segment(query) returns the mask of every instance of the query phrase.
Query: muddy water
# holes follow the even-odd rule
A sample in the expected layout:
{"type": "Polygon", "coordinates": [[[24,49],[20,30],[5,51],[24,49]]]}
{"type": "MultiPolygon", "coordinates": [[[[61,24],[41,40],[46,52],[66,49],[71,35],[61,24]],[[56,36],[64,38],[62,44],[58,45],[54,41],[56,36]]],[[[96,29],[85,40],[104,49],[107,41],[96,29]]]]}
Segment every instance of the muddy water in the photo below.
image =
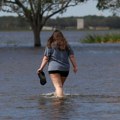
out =
{"type": "Polygon", "coordinates": [[[65,99],[60,100],[53,97],[52,93],[54,90],[47,72],[47,66],[45,69],[47,79],[47,83],[44,87],[39,84],[39,80],[36,74],[36,71],[38,67],[43,54],[44,48],[39,49],[31,48],[0,48],[0,120],[119,120],[120,118],[120,58],[120,48],[118,44],[115,48],[112,44],[112,50],[110,45],[106,46],[92,45],[94,46],[85,45],[81,46],[77,47],[73,46],[78,64],[79,70],[77,74],[73,73],[71,68],[70,74],[65,84],[64,88],[66,96],[65,99]]]}

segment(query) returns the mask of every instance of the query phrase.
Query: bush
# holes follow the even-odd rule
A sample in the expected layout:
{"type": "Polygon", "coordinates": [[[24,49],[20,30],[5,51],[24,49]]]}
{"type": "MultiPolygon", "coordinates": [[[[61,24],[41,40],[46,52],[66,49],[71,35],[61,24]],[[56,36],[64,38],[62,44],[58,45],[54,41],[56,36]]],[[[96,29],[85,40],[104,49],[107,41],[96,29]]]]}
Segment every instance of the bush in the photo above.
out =
{"type": "Polygon", "coordinates": [[[101,35],[89,35],[84,39],[80,42],[83,43],[120,43],[120,34],[107,34],[103,36],[101,35]]]}

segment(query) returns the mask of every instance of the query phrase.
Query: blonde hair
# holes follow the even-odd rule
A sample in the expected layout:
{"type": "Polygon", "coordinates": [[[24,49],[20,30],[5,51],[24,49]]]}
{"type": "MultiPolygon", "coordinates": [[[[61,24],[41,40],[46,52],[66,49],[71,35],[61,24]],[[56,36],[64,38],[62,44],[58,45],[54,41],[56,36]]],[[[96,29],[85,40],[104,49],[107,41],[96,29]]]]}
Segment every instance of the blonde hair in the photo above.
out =
{"type": "Polygon", "coordinates": [[[58,48],[58,49],[62,50],[66,50],[67,48],[67,41],[63,35],[61,31],[57,30],[55,30],[52,35],[48,40],[47,45],[47,47],[51,48],[53,43],[57,43],[56,44],[58,48]]]}

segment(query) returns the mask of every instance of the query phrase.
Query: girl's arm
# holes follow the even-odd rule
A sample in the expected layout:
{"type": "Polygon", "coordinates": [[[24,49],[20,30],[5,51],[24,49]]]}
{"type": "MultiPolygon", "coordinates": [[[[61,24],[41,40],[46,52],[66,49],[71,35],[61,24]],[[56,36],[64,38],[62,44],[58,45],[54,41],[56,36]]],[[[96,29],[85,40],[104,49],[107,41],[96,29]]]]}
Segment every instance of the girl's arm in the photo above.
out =
{"type": "Polygon", "coordinates": [[[41,72],[45,66],[48,62],[49,58],[46,56],[44,56],[42,60],[42,62],[38,70],[37,69],[37,73],[41,72]]]}
{"type": "Polygon", "coordinates": [[[76,73],[78,70],[78,68],[75,57],[73,56],[75,55],[70,55],[70,60],[73,66],[73,71],[76,73]]]}

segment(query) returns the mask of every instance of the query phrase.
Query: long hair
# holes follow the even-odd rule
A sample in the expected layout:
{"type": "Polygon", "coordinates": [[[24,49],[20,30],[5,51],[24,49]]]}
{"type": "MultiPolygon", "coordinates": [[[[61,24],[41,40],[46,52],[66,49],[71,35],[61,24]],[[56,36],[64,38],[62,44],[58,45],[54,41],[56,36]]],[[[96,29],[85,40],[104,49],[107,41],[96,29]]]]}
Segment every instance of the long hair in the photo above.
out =
{"type": "Polygon", "coordinates": [[[55,42],[56,44],[58,48],[58,49],[62,50],[66,50],[67,48],[67,41],[63,35],[61,31],[57,30],[55,30],[52,35],[48,40],[47,45],[48,49],[49,47],[50,49],[55,42]]]}

